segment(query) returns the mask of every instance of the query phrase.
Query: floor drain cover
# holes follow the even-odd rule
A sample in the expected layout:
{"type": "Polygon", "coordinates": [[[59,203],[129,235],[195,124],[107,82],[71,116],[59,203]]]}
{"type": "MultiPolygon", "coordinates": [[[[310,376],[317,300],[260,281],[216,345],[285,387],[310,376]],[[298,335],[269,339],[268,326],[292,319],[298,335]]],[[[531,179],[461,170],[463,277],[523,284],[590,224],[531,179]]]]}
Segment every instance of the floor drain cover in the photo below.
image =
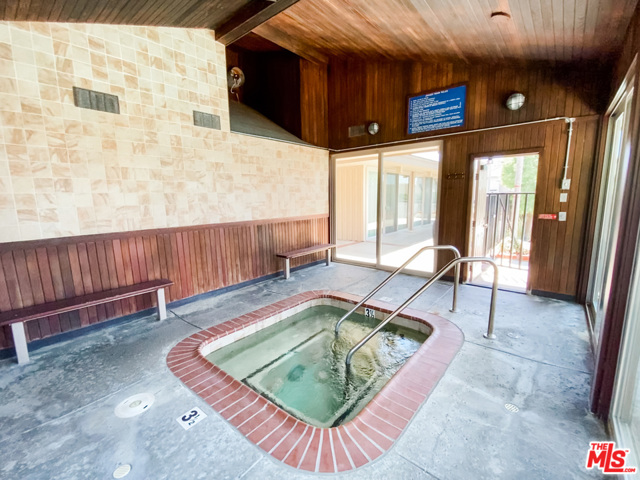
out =
{"type": "Polygon", "coordinates": [[[113,478],[118,479],[124,478],[124,477],[130,473],[131,469],[131,465],[127,464],[123,464],[116,468],[116,469],[113,473],[113,478]]]}
{"type": "MultiPolygon", "coordinates": [[[[153,394],[149,393],[140,393],[132,396],[126,399],[115,407],[115,415],[120,418],[130,418],[138,415],[148,410],[154,402],[155,398],[153,394]]],[[[121,478],[120,476],[115,478],[121,478]]]]}
{"type": "Polygon", "coordinates": [[[510,403],[506,403],[504,406],[506,410],[511,411],[509,412],[515,413],[519,412],[519,408],[515,405],[510,403]]]}

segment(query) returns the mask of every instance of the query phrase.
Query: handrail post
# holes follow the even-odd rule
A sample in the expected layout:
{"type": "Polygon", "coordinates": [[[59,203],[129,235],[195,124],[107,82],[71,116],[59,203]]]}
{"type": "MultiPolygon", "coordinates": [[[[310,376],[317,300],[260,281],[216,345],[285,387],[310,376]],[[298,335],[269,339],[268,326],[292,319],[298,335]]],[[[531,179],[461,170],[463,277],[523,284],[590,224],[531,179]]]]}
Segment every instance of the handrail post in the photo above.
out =
{"type": "MultiPolygon", "coordinates": [[[[338,320],[334,330],[337,337],[340,327],[344,320],[356,311],[361,306],[381,289],[393,278],[398,274],[416,258],[426,250],[449,250],[453,252],[455,260],[461,257],[459,250],[455,247],[451,245],[436,245],[434,246],[427,246],[420,249],[404,263],[390,274],[387,278],[376,287],[359,302],[348,312],[343,317],[338,320]]],[[[459,280],[459,270],[456,270],[456,276],[454,286],[454,297],[451,312],[456,311],[457,291],[459,280]]]]}
{"type": "Polygon", "coordinates": [[[458,311],[457,309],[457,305],[458,289],[460,277],[460,268],[459,264],[455,264],[454,277],[454,281],[453,294],[452,307],[450,311],[454,313],[458,311]]]}
{"type": "Polygon", "coordinates": [[[490,262],[494,269],[494,278],[492,286],[492,290],[490,308],[489,323],[488,321],[487,332],[483,336],[487,339],[494,339],[497,337],[493,332],[494,326],[494,320],[496,304],[496,299],[498,287],[498,276],[499,272],[497,264],[494,262],[490,262]]]}

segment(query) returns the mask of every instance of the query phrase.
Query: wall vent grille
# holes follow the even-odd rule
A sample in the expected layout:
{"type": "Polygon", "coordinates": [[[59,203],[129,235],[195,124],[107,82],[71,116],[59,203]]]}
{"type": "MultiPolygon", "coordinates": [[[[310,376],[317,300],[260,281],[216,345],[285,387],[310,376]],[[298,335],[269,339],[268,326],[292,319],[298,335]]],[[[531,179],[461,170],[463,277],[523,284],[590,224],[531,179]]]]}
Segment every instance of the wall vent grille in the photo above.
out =
{"type": "Polygon", "coordinates": [[[219,130],[221,129],[220,116],[202,112],[193,110],[194,125],[197,126],[219,130]]]}
{"type": "Polygon", "coordinates": [[[73,87],[74,99],[74,103],[77,107],[89,109],[111,113],[118,114],[120,113],[118,96],[105,93],[90,90],[77,87],[73,87]]]}
{"type": "Polygon", "coordinates": [[[348,130],[349,139],[350,138],[355,137],[362,136],[366,134],[366,130],[365,125],[358,125],[354,126],[350,126],[348,130]]]}

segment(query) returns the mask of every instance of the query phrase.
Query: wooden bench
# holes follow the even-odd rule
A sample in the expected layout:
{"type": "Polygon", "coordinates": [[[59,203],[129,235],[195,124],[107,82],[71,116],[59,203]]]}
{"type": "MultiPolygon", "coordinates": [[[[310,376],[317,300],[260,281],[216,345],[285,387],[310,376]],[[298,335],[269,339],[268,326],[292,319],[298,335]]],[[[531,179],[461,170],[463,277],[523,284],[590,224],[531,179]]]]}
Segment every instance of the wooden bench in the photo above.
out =
{"type": "Polygon", "coordinates": [[[330,265],[331,259],[331,249],[335,248],[336,244],[323,244],[314,246],[283,253],[277,253],[276,256],[284,259],[285,262],[284,267],[284,275],[285,279],[290,279],[290,259],[299,257],[323,251],[326,251],[326,266],[330,265]]]}
{"type": "Polygon", "coordinates": [[[174,283],[167,279],[160,279],[109,290],[84,295],[0,313],[0,326],[11,325],[16,354],[19,364],[28,363],[29,358],[25,332],[25,321],[41,318],[127,298],[147,293],[157,292],[157,308],[159,320],[166,319],[166,307],[164,289],[174,283]]]}

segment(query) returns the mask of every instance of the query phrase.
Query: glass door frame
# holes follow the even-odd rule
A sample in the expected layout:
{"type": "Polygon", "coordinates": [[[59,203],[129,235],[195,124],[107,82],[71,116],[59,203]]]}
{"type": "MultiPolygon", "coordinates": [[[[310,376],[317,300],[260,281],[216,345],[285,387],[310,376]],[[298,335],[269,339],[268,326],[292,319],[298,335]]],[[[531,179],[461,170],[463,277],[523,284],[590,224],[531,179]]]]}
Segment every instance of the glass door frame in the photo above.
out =
{"type": "MultiPolygon", "coordinates": [[[[640,431],[633,435],[631,422],[633,414],[639,415],[640,412],[633,412],[634,395],[640,394],[640,246],[636,243],[627,303],[625,311],[619,352],[608,420],[608,425],[613,438],[619,448],[629,449],[626,464],[631,466],[640,467],[640,431]]],[[[608,127],[611,131],[611,116],[624,101],[628,106],[627,116],[634,125],[630,117],[636,117],[638,108],[639,78],[636,55],[607,113],[608,127]],[[628,98],[630,92],[634,92],[632,98],[628,98]]],[[[600,364],[601,345],[595,343],[596,339],[592,331],[592,344],[597,352],[596,365],[600,364]]],[[[596,262],[593,256],[597,256],[599,243],[594,242],[591,265],[592,270],[596,262]]],[[[592,283],[593,269],[590,273],[587,293],[589,302],[593,287],[592,283]]],[[[601,213],[599,201],[597,231],[598,241],[601,235],[600,217],[601,213]]],[[[636,133],[629,127],[626,132],[630,137],[626,142],[631,143],[636,133]]],[[[590,306],[586,306],[590,325],[592,320],[590,306]]],[[[610,155],[610,146],[606,145],[605,155],[610,155]]],[[[621,475],[621,478],[637,478],[633,475],[621,475]]],[[[640,240],[640,231],[638,231],[635,238],[640,240]]],[[[607,131],[607,142],[612,134],[607,131]]],[[[625,181],[625,190],[630,187],[625,181]]],[[[621,218],[616,226],[619,230],[621,218]]],[[[606,181],[603,174],[602,186],[606,181]]],[[[600,201],[602,199],[602,189],[601,185],[600,201]]],[[[631,166],[631,157],[627,165],[631,166]]],[[[604,318],[602,324],[609,320],[604,318]]]]}
{"type": "Polygon", "coordinates": [[[624,150],[628,145],[633,134],[630,130],[632,114],[635,110],[636,98],[635,86],[636,82],[636,59],[632,65],[606,114],[606,125],[607,131],[602,176],[600,183],[597,214],[586,295],[585,308],[588,318],[588,325],[592,346],[595,352],[599,351],[600,335],[608,302],[608,285],[611,279],[616,245],[620,226],[621,216],[620,210],[622,199],[626,186],[626,177],[630,163],[630,158],[624,159],[624,150]],[[620,165],[612,165],[613,155],[616,148],[615,144],[617,120],[620,113],[624,114],[622,129],[620,165]],[[607,255],[599,255],[604,241],[604,228],[610,228],[606,235],[614,251],[608,251],[607,255]],[[594,303],[596,289],[600,284],[603,306],[602,310],[594,303]],[[604,225],[605,215],[610,208],[610,215],[606,217],[610,220],[609,225],[604,225]],[[611,181],[612,167],[615,167],[615,178],[612,185],[611,181]],[[618,184],[618,178],[623,178],[623,185],[618,184]],[[602,321],[598,323],[598,316],[602,316],[602,321]]]}
{"type": "Polygon", "coordinates": [[[619,448],[630,449],[626,464],[632,466],[640,467],[640,432],[636,433],[635,440],[631,428],[628,424],[631,419],[634,396],[640,389],[637,384],[640,380],[640,248],[636,248],[632,281],[630,285],[629,303],[626,310],[622,338],[622,345],[618,361],[618,365],[614,387],[609,425],[614,438],[619,448]]]}
{"type": "MultiPolygon", "coordinates": [[[[393,146],[354,150],[330,155],[330,209],[331,243],[336,243],[336,187],[337,159],[374,155],[378,155],[378,180],[376,242],[376,264],[350,260],[340,259],[336,254],[336,248],[332,249],[332,260],[338,263],[344,263],[372,268],[387,271],[394,271],[396,267],[387,266],[382,263],[382,238],[384,234],[384,217],[383,219],[385,201],[384,174],[384,160],[385,154],[395,154],[420,152],[437,147],[440,153],[440,164],[438,168],[438,185],[442,184],[443,140],[430,140],[393,146]]],[[[434,244],[438,245],[438,232],[441,204],[440,200],[442,188],[437,188],[436,220],[433,229],[434,244]]],[[[407,269],[403,272],[429,278],[432,274],[417,270],[407,269]]]]}

